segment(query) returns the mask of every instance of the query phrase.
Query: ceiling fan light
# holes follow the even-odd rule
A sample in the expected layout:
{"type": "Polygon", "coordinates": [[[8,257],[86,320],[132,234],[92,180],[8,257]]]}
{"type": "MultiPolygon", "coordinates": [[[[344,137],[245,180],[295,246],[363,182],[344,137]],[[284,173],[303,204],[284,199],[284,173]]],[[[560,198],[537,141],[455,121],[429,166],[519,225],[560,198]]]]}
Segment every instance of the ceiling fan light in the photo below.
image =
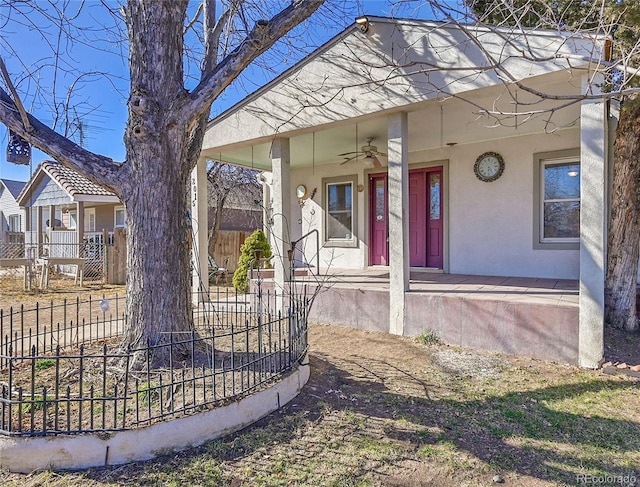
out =
{"type": "Polygon", "coordinates": [[[374,166],[375,162],[374,158],[372,155],[368,155],[363,158],[363,162],[365,166],[365,167],[370,168],[374,166]]]}

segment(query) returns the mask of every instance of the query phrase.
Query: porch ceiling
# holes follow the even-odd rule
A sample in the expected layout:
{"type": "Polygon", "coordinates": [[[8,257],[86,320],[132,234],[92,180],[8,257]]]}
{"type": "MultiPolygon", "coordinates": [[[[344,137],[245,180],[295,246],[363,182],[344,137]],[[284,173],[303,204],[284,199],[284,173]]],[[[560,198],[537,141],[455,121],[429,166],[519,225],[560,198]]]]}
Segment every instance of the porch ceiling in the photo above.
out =
{"type": "MultiPolygon", "coordinates": [[[[494,86],[464,93],[456,97],[417,103],[403,109],[408,112],[409,128],[408,144],[411,162],[411,154],[430,149],[446,148],[450,144],[461,145],[516,136],[557,131],[579,126],[580,103],[555,111],[549,109],[559,106],[561,102],[536,99],[522,91],[509,90],[504,86],[494,86]],[[523,115],[503,116],[501,121],[481,113],[481,107],[523,115]],[[537,112],[524,115],[524,111],[537,112]]],[[[387,110],[367,116],[340,121],[306,129],[276,135],[290,138],[291,158],[291,167],[342,163],[344,159],[339,154],[359,150],[369,136],[374,139],[372,143],[381,152],[387,152],[387,116],[395,110],[387,110]]],[[[251,139],[225,146],[203,148],[202,156],[208,158],[269,171],[271,167],[270,148],[274,136],[251,139]]],[[[529,86],[537,85],[547,93],[562,94],[576,93],[580,88],[580,79],[571,77],[570,73],[563,71],[542,76],[529,86]]],[[[383,166],[388,163],[382,156],[380,160],[383,166]]],[[[209,130],[216,130],[215,124],[209,130]]],[[[219,129],[224,130],[224,123],[219,129]]]]}

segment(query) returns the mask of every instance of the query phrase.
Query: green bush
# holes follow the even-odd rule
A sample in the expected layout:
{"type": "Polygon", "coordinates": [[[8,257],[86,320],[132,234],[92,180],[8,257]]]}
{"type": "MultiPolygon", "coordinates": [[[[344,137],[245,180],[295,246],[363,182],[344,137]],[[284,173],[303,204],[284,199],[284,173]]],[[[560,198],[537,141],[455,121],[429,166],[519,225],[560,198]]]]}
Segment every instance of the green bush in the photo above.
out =
{"type": "Polygon", "coordinates": [[[241,247],[241,253],[238,264],[233,276],[233,285],[236,290],[240,292],[247,292],[249,281],[248,273],[251,268],[257,268],[260,262],[258,259],[268,259],[272,255],[269,243],[263,231],[261,230],[256,230],[247,238],[241,247]]]}

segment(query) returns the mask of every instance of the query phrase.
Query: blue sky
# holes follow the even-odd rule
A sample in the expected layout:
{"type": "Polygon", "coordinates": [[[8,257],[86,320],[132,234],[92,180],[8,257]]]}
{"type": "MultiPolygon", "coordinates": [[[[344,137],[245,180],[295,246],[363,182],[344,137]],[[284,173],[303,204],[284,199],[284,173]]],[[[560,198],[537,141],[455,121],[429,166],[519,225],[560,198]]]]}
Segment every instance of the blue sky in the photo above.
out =
{"type": "MultiPolygon", "coordinates": [[[[105,44],[105,30],[97,27],[102,21],[107,25],[110,19],[103,19],[105,9],[95,0],[88,0],[89,9],[84,11],[80,21],[90,28],[86,37],[91,46],[60,44],[54,30],[43,37],[38,31],[41,27],[36,16],[30,16],[31,25],[27,22],[5,24],[7,17],[7,9],[0,6],[0,52],[14,81],[23,93],[28,93],[27,109],[50,126],[54,123],[54,110],[47,105],[54,87],[52,76],[54,70],[44,67],[33,73],[33,67],[42,64],[42,60],[49,57],[52,51],[62,52],[62,64],[72,61],[82,67],[83,72],[109,72],[113,78],[107,83],[102,76],[83,76],[78,85],[83,86],[74,102],[83,107],[93,106],[90,113],[82,115],[83,143],[88,150],[119,160],[125,159],[125,151],[122,139],[126,122],[126,100],[128,88],[126,60],[121,57],[106,54],[106,49],[112,49],[112,45],[105,44]],[[30,77],[40,79],[43,89],[39,93],[30,77]],[[105,52],[96,51],[96,47],[104,47],[105,52]]],[[[347,3],[353,12],[353,16],[338,20],[335,24],[312,22],[303,35],[312,38],[313,43],[318,45],[325,42],[348,26],[356,16],[365,13],[375,15],[390,15],[389,0],[362,0],[347,3]]],[[[222,112],[275,75],[253,70],[245,76],[245,81],[231,85],[213,105],[212,115],[222,112]]],[[[48,156],[34,149],[32,156],[32,167],[15,165],[6,161],[7,129],[0,123],[0,178],[26,181],[39,162],[48,156]]],[[[398,13],[400,17],[424,16],[425,8],[414,9],[417,2],[398,13]]],[[[282,71],[298,60],[304,53],[293,53],[292,58],[280,63],[275,71],[282,71]]],[[[57,84],[58,99],[64,100],[66,86],[72,78],[69,74],[67,79],[57,84]]],[[[63,129],[58,125],[57,130],[62,133],[63,129]]]]}

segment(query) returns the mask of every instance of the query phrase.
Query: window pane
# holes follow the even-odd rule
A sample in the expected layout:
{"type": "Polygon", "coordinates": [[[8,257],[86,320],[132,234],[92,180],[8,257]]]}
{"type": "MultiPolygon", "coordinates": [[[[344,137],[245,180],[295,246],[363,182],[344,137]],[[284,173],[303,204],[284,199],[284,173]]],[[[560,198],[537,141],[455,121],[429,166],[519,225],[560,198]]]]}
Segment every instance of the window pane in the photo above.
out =
{"type": "Polygon", "coordinates": [[[580,228],[579,224],[580,214],[580,203],[575,201],[567,202],[544,203],[544,238],[578,238],[580,234],[580,228]]]}
{"type": "Polygon", "coordinates": [[[571,163],[567,164],[546,165],[544,169],[544,200],[555,199],[576,199],[580,197],[580,164],[571,163]]]}
{"type": "Polygon", "coordinates": [[[115,212],[115,227],[125,227],[125,213],[124,209],[116,209],[115,212]]]}
{"type": "Polygon", "coordinates": [[[331,184],[328,186],[329,202],[329,211],[351,210],[351,183],[344,183],[342,184],[331,184]]]}
{"type": "Polygon", "coordinates": [[[328,221],[328,239],[351,239],[351,213],[330,213],[328,221]]]}
{"type": "Polygon", "coordinates": [[[327,226],[327,239],[352,239],[352,187],[351,183],[341,183],[339,184],[331,184],[327,185],[328,201],[327,226]]]}
{"type": "Polygon", "coordinates": [[[77,227],[77,212],[75,211],[70,211],[69,214],[69,228],[72,229],[76,229],[77,227]]]}
{"type": "Polygon", "coordinates": [[[376,212],[376,221],[382,221],[386,218],[385,204],[386,200],[385,193],[385,181],[380,179],[376,181],[376,189],[375,187],[376,196],[375,194],[376,200],[375,204],[376,212]]]}
{"type": "Polygon", "coordinates": [[[440,174],[430,174],[430,220],[439,220],[441,207],[440,200],[440,174]]]}
{"type": "Polygon", "coordinates": [[[12,232],[19,232],[20,230],[20,215],[10,215],[9,218],[8,222],[9,226],[9,231],[12,232]]]}

